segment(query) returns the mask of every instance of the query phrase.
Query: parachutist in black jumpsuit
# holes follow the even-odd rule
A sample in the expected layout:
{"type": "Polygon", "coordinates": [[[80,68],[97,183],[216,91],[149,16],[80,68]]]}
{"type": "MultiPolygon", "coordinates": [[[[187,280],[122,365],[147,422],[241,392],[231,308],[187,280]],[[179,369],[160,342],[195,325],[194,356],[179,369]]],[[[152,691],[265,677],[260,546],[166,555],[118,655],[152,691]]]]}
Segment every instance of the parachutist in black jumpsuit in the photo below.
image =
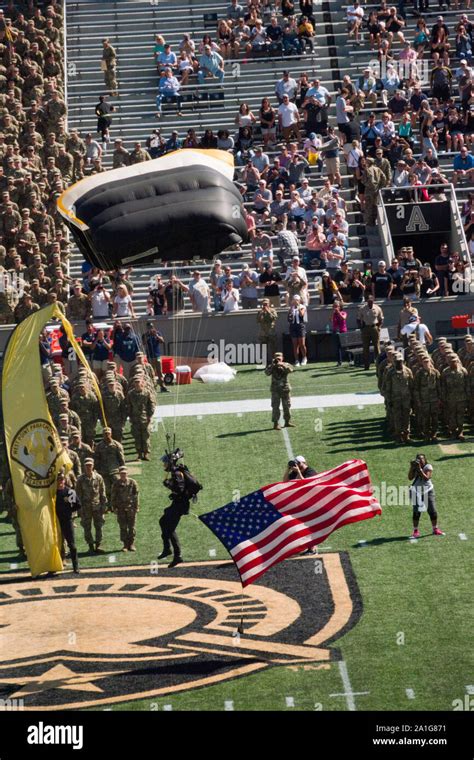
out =
{"type": "Polygon", "coordinates": [[[171,500],[171,505],[164,510],[164,513],[159,522],[161,528],[163,544],[163,550],[157,559],[161,559],[170,555],[172,545],[173,551],[173,559],[169,566],[172,567],[182,562],[181,551],[180,545],[176,531],[177,527],[182,516],[189,513],[190,499],[186,492],[186,482],[182,472],[177,468],[165,463],[165,469],[169,472],[171,468],[171,477],[163,482],[165,486],[170,489],[171,493],[169,497],[171,500]]]}

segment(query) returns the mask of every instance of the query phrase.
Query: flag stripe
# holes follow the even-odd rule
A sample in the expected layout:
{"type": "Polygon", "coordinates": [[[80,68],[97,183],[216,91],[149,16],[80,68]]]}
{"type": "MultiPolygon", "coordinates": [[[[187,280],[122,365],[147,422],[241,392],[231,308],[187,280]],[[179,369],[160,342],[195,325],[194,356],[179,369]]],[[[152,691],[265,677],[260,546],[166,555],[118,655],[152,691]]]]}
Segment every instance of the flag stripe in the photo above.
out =
{"type": "Polygon", "coordinates": [[[236,562],[244,586],[254,581],[260,575],[272,566],[282,560],[316,544],[320,543],[336,529],[350,523],[357,522],[375,515],[372,512],[368,513],[366,508],[357,508],[349,512],[345,512],[336,520],[331,522],[329,527],[308,536],[294,538],[278,551],[273,553],[265,560],[261,560],[250,566],[246,565],[243,568],[240,563],[236,562]]]}
{"type": "Polygon", "coordinates": [[[284,559],[324,541],[334,530],[348,524],[368,519],[381,514],[381,507],[372,494],[369,475],[366,463],[355,459],[312,477],[271,484],[243,498],[236,504],[230,504],[201,517],[204,522],[227,547],[239,571],[243,586],[252,583],[271,567],[284,559]]]}
{"type": "Polygon", "coordinates": [[[237,564],[244,566],[261,561],[262,557],[277,551],[290,540],[293,535],[303,532],[307,535],[317,536],[324,533],[327,527],[332,531],[331,525],[339,520],[340,516],[354,509],[361,509],[361,515],[364,510],[371,516],[374,511],[373,506],[369,503],[354,505],[353,501],[348,499],[343,503],[334,506],[331,511],[312,520],[303,522],[295,521],[291,524],[279,526],[276,537],[271,536],[262,541],[255,540],[243,549],[241,544],[232,549],[232,555],[237,564]],[[315,527],[319,527],[319,533],[314,532],[315,527]]]}

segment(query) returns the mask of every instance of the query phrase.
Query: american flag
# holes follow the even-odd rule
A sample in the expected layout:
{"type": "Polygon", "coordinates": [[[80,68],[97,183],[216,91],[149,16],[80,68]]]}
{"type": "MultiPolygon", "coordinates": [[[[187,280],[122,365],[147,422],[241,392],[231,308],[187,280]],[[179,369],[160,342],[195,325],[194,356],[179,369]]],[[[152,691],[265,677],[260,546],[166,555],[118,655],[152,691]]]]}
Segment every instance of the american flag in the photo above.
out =
{"type": "Polygon", "coordinates": [[[262,488],[221,508],[200,516],[202,520],[225,546],[236,564],[244,587],[252,583],[272,566],[286,558],[322,542],[335,530],[347,524],[364,520],[381,514],[381,507],[372,494],[367,464],[361,460],[350,460],[337,467],[308,478],[276,483],[262,488]]]}

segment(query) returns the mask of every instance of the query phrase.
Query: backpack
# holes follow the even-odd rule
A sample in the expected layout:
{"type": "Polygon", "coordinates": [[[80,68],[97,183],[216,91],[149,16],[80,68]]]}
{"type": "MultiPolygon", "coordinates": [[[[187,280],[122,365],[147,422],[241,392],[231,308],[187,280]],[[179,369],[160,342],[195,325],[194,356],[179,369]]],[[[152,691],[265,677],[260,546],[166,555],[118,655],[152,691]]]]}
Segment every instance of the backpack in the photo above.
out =
{"type": "Polygon", "coordinates": [[[183,468],[181,471],[184,477],[186,495],[190,498],[195,498],[199,492],[203,487],[187,468],[183,468]]]}

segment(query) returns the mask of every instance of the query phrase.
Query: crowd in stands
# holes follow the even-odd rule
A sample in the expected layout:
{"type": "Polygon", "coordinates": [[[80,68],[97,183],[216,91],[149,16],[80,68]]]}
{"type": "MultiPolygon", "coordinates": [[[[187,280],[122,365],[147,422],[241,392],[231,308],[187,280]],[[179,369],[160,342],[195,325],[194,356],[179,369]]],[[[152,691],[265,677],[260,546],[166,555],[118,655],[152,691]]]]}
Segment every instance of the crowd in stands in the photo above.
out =
{"type": "MultiPolygon", "coordinates": [[[[313,1],[232,0],[224,17],[218,19],[216,30],[199,40],[186,32],[176,50],[158,33],[153,50],[159,76],[157,106],[159,118],[166,118],[163,105],[171,101],[184,119],[181,93],[187,88],[225,86],[225,61],[264,55],[283,57],[282,71],[271,92],[263,92],[258,110],[242,102],[231,123],[199,135],[195,129],[176,130],[154,129],[144,145],[138,140],[129,151],[120,137],[113,139],[112,168],[143,162],[181,148],[221,148],[235,156],[236,180],[244,198],[252,261],[241,266],[229,266],[227,257],[240,251],[226,252],[208,274],[196,270],[189,282],[174,275],[159,277],[149,287],[147,313],[151,316],[183,311],[189,298],[192,310],[203,313],[255,308],[261,296],[270,297],[274,306],[288,305],[296,294],[305,303],[359,302],[372,293],[376,299],[410,297],[421,298],[467,292],[471,274],[468,263],[457,251],[449,251],[446,263],[426,262],[420,252],[403,246],[389,266],[374,272],[370,262],[351,264],[347,203],[341,194],[343,175],[348,174],[357,207],[368,229],[375,224],[377,192],[391,187],[392,197],[436,202],[447,198],[442,187],[449,182],[468,188],[474,175],[474,78],[471,66],[473,23],[464,12],[429,24],[417,2],[413,8],[419,17],[415,29],[407,30],[405,2],[396,10],[384,1],[368,14],[357,1],[347,8],[347,40],[372,47],[374,62],[355,75],[345,74],[336,94],[329,92],[315,73],[291,76],[291,59],[312,53],[316,25],[313,1]],[[450,171],[439,159],[449,152],[450,171]]],[[[2,235],[0,257],[6,282],[0,293],[0,318],[3,323],[17,322],[44,304],[57,301],[71,319],[136,318],[130,271],[103,272],[84,263],[82,280],[71,281],[67,265],[71,246],[55,202],[66,186],[89,173],[105,171],[103,161],[110,149],[113,108],[107,97],[118,92],[116,52],[108,39],[103,40],[102,65],[108,95],[101,95],[96,108],[98,137],[66,130],[62,46],[61,3],[10,3],[0,15],[0,41],[3,112],[0,139],[3,160],[0,166],[2,235]]],[[[473,193],[461,208],[467,236],[472,247],[474,227],[473,193]]]]}

